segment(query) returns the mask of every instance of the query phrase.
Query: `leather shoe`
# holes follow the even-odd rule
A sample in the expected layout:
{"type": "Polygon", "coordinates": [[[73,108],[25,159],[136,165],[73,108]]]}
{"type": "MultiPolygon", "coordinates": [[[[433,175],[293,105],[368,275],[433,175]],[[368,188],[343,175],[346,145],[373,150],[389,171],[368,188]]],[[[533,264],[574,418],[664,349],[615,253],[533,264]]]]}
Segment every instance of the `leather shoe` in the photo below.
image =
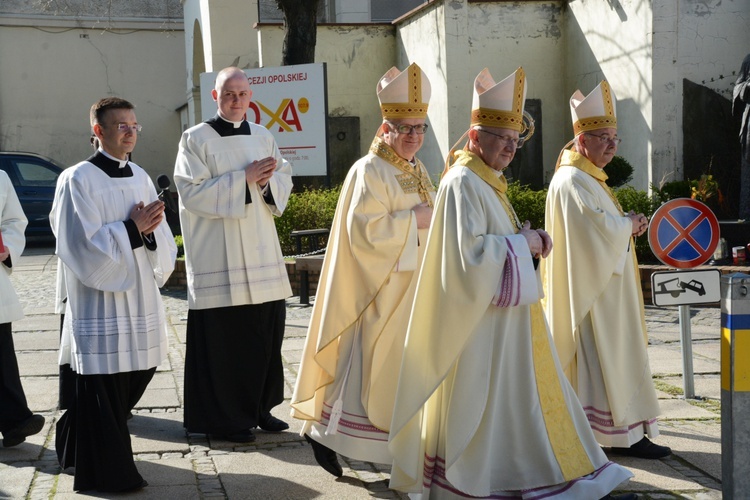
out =
{"type": "Polygon", "coordinates": [[[26,437],[40,432],[44,425],[45,419],[42,415],[34,414],[24,420],[17,426],[3,433],[3,447],[12,447],[24,442],[26,437]]]}
{"type": "Polygon", "coordinates": [[[619,447],[612,447],[611,451],[617,454],[647,459],[657,459],[664,458],[670,455],[672,452],[669,447],[657,445],[644,436],[643,439],[627,448],[619,447]]]}
{"type": "Polygon", "coordinates": [[[311,444],[316,462],[325,470],[336,477],[341,477],[343,474],[343,470],[338,461],[337,455],[335,451],[316,441],[311,438],[306,434],[304,436],[307,442],[311,444]]]}
{"type": "Polygon", "coordinates": [[[250,443],[255,441],[256,437],[250,428],[246,430],[240,431],[233,433],[222,435],[218,435],[217,438],[227,441],[238,443],[250,443]]]}
{"type": "Polygon", "coordinates": [[[615,495],[609,494],[604,497],[603,497],[599,500],[636,500],[639,498],[637,494],[633,493],[626,493],[624,494],[619,494],[615,495]]]}
{"type": "Polygon", "coordinates": [[[285,422],[275,417],[269,413],[261,414],[259,418],[259,423],[258,427],[263,430],[269,432],[281,432],[285,430],[289,429],[289,425],[285,422]]]}

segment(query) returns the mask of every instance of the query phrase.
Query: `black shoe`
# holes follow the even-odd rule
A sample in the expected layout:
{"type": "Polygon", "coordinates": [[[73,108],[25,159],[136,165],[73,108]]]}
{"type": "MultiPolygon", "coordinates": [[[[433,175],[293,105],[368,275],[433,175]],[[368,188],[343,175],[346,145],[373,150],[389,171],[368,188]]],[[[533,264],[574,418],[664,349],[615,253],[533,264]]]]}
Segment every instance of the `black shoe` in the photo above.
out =
{"type": "Polygon", "coordinates": [[[270,432],[281,432],[289,429],[289,425],[285,422],[275,417],[269,413],[261,414],[259,418],[259,423],[258,427],[265,431],[270,432]]]}
{"type": "Polygon", "coordinates": [[[637,494],[633,493],[626,493],[624,494],[619,494],[615,495],[609,494],[604,497],[603,497],[599,500],[636,500],[639,498],[637,494]]]}
{"type": "Polygon", "coordinates": [[[8,431],[3,433],[3,447],[12,447],[24,442],[26,437],[40,432],[44,425],[46,419],[41,415],[37,414],[33,414],[14,428],[8,431]]]}
{"type": "Polygon", "coordinates": [[[306,434],[304,436],[308,443],[310,443],[313,449],[315,459],[320,466],[328,472],[336,477],[341,477],[343,474],[343,470],[340,464],[339,464],[336,452],[322,444],[314,440],[306,434]]]}
{"type": "Polygon", "coordinates": [[[222,435],[216,435],[217,438],[227,441],[238,443],[250,443],[255,441],[256,437],[252,431],[249,429],[233,433],[222,435]]]}
{"type": "Polygon", "coordinates": [[[664,458],[670,455],[672,452],[669,447],[657,445],[644,436],[638,443],[632,445],[628,448],[616,447],[612,447],[611,451],[617,454],[647,459],[657,459],[664,458]]]}

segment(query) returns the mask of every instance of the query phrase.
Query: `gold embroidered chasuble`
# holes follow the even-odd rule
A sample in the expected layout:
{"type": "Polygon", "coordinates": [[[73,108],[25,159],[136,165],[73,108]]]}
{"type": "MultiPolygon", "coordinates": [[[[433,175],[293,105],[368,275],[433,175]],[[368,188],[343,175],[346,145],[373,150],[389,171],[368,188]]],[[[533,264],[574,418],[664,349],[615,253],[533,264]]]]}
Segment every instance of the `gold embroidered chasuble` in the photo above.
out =
{"type": "Polygon", "coordinates": [[[330,385],[346,375],[336,368],[339,359],[349,357],[349,351],[341,352],[342,337],[361,332],[362,353],[352,356],[353,361],[362,363],[362,403],[372,424],[386,433],[390,424],[403,343],[427,229],[418,229],[412,208],[423,202],[433,203],[435,190],[422,163],[417,160],[415,168],[400,157],[386,144],[376,137],[369,153],[352,166],[343,185],[333,222],[291,406],[293,416],[300,419],[320,421],[324,401],[331,402],[330,385]]]}
{"type": "Polygon", "coordinates": [[[566,150],[562,152],[561,161],[548,189],[545,228],[553,240],[553,249],[549,257],[542,262],[545,294],[544,306],[560,360],[570,379],[577,370],[578,328],[589,314],[592,323],[603,377],[615,426],[624,426],[653,418],[660,413],[646,352],[647,335],[638,267],[631,236],[632,224],[623,212],[616,199],[604,182],[607,175],[576,151],[566,150]]]}
{"type": "Polygon", "coordinates": [[[594,438],[584,414],[557,361],[538,300],[530,304],[499,308],[490,304],[509,258],[517,266],[527,266],[533,278],[534,272],[529,249],[502,201],[502,181],[475,155],[467,151],[455,151],[452,166],[441,181],[434,216],[408,329],[389,444],[394,459],[390,486],[403,491],[422,492],[438,463],[453,488],[478,497],[500,490],[515,490],[562,483],[590,473],[608,462],[594,438]],[[508,458],[517,452],[526,458],[519,460],[508,458]]]}

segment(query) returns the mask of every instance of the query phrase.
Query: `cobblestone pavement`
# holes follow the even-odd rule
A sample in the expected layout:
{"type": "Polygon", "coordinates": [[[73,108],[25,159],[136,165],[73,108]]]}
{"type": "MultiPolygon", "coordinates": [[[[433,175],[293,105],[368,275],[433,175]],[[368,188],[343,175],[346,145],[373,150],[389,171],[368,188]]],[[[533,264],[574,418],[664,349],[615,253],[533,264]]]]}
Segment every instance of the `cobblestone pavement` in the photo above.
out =
{"type": "MultiPolygon", "coordinates": [[[[286,402],[273,412],[291,424],[291,431],[277,434],[259,432],[255,444],[239,445],[196,434],[186,435],[182,426],[182,405],[187,303],[185,290],[162,290],[169,325],[170,347],[168,359],[159,369],[129,424],[138,467],[151,486],[130,496],[141,498],[224,498],[239,499],[296,498],[407,498],[388,488],[389,466],[341,458],[345,477],[336,480],[315,464],[309,445],[298,435],[302,424],[289,416],[289,403],[311,311],[310,307],[300,306],[295,297],[287,301],[287,323],[283,351],[286,382],[286,402]]],[[[665,460],[650,461],[614,456],[610,458],[634,471],[635,478],[621,487],[623,491],[633,491],[648,499],[721,499],[721,475],[719,361],[720,310],[716,307],[692,308],[691,317],[695,399],[684,399],[678,309],[647,307],[651,366],[663,413],[658,442],[672,447],[675,453],[665,460]]],[[[76,498],[89,496],[72,491],[72,476],[58,467],[54,446],[55,422],[60,416],[57,406],[57,349],[59,318],[54,313],[56,259],[49,245],[30,245],[11,277],[25,308],[27,318],[14,324],[14,338],[25,390],[32,409],[48,419],[43,431],[15,448],[0,448],[0,498],[76,498]]]]}

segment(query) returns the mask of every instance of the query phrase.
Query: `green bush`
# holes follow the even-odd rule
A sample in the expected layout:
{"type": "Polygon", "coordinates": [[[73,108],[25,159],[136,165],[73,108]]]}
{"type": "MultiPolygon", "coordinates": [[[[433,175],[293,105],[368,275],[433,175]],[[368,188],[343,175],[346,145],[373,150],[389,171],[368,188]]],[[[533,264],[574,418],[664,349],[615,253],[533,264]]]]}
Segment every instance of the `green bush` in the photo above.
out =
{"type": "Polygon", "coordinates": [[[547,190],[536,190],[532,189],[528,186],[522,186],[519,181],[515,181],[509,184],[507,194],[516,213],[522,223],[526,220],[530,220],[532,228],[544,228],[544,219],[547,190]]]}
{"type": "MultiPolygon", "coordinates": [[[[632,187],[628,186],[619,189],[615,189],[614,193],[625,213],[632,211],[645,214],[649,218],[660,204],[654,197],[650,197],[646,192],[637,190],[632,187]]],[[[658,261],[651,250],[648,240],[648,232],[635,239],[636,254],[640,263],[656,263],[658,261]]]]}
{"type": "MultiPolygon", "coordinates": [[[[341,189],[341,185],[330,189],[311,189],[292,194],[282,217],[276,218],[276,226],[284,256],[293,255],[297,252],[295,244],[289,234],[294,230],[319,229],[330,229],[341,189]]],[[[533,228],[543,228],[547,189],[535,190],[527,186],[521,185],[518,180],[509,184],[507,194],[521,222],[529,220],[533,228]]],[[[651,198],[645,191],[641,191],[629,186],[612,190],[626,213],[632,210],[650,217],[662,202],[657,193],[651,198]]],[[[653,263],[657,262],[649,246],[646,234],[636,239],[636,252],[640,263],[653,263]]],[[[182,238],[176,235],[175,240],[179,238],[178,249],[182,247],[182,238]]],[[[303,242],[303,252],[307,252],[307,242],[303,242]]],[[[321,239],[321,246],[327,242],[321,239]]]]}
{"type": "Polygon", "coordinates": [[[605,166],[604,169],[608,177],[607,182],[606,180],[607,185],[613,188],[619,187],[624,185],[631,181],[634,169],[629,162],[620,156],[614,156],[610,163],[605,166]]]}
{"type": "MultiPolygon", "coordinates": [[[[295,230],[320,229],[330,229],[341,189],[341,185],[330,189],[307,189],[298,193],[292,193],[282,216],[275,219],[276,227],[280,242],[283,255],[287,256],[296,254],[297,250],[294,241],[290,236],[291,232],[295,230]]],[[[328,241],[322,237],[320,245],[324,245],[328,241]]],[[[303,241],[303,253],[307,248],[307,242],[303,241]]]]}
{"type": "Polygon", "coordinates": [[[177,258],[183,258],[184,256],[184,245],[183,236],[181,235],[175,235],[174,237],[175,243],[177,247],[177,258]]]}

